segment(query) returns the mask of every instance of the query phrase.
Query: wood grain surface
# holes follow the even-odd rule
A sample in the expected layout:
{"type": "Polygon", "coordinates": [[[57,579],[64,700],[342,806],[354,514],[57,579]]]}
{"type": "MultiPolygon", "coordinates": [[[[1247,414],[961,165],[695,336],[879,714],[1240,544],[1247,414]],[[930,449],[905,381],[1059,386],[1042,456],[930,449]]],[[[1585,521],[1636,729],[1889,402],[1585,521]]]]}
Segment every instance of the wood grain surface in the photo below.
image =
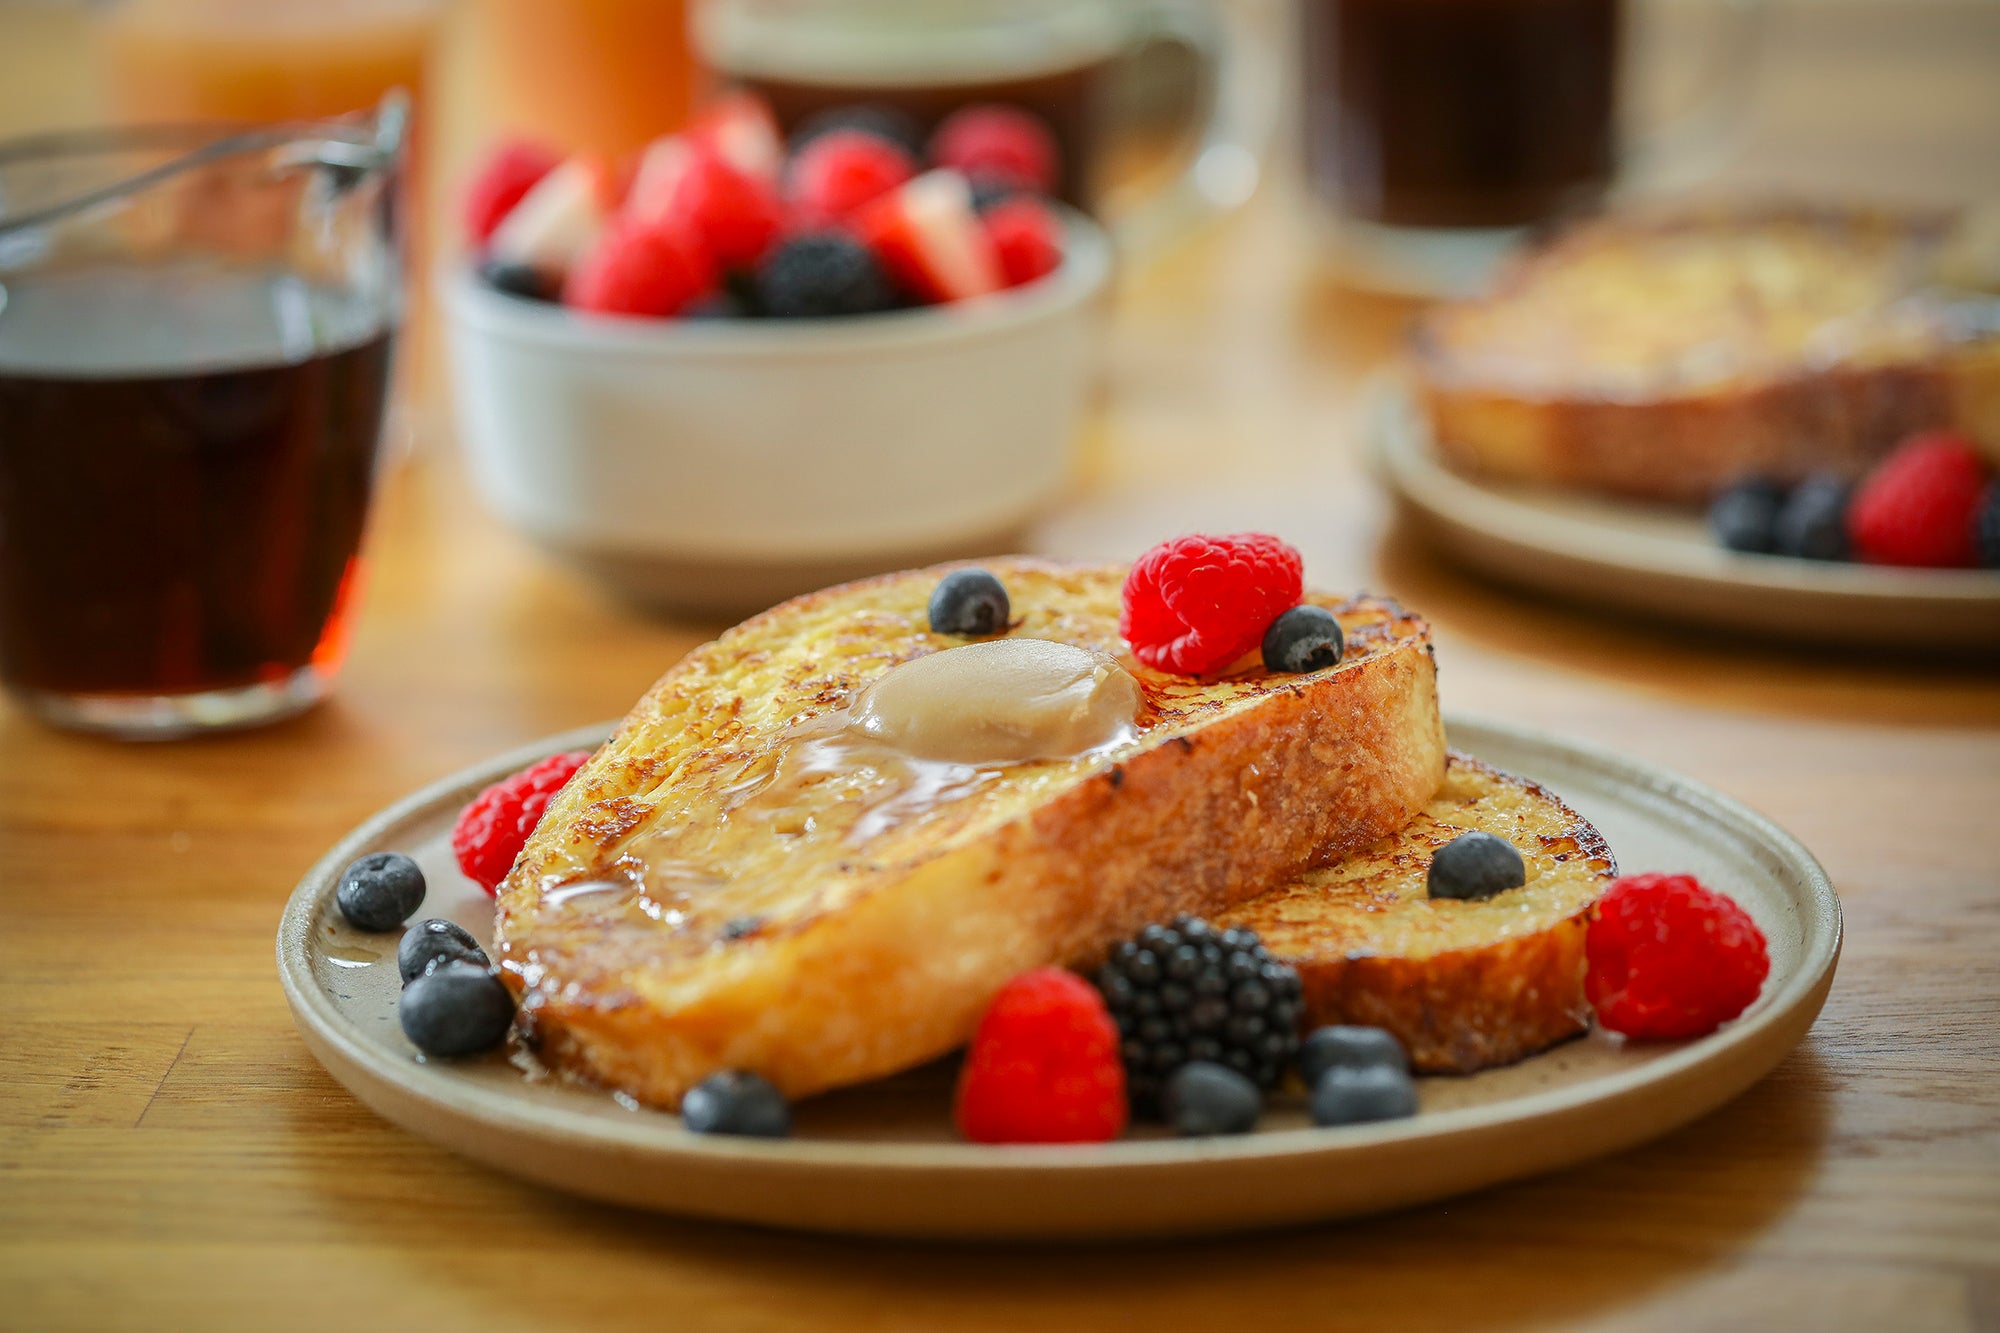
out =
{"type": "MultiPolygon", "coordinates": [[[[1349,436],[1358,385],[1392,353],[1407,307],[1338,290],[1313,271],[1311,226],[1283,173],[1244,216],[1127,280],[1077,493],[1037,536],[1052,553],[1121,556],[1184,528],[1270,527],[1301,544],[1315,584],[1391,590],[1436,620],[1445,704],[1566,732],[1692,773],[1769,814],[1817,851],[1847,904],[1847,947],[1828,1006],[1809,1039],[1777,1072],[1720,1113],[1648,1147],[1538,1180],[1386,1218],[1261,1236],[1112,1248],[924,1248],[817,1239],[677,1221],[581,1203],[465,1164],[374,1119],[316,1066],[292,1029],[272,967],[272,934],[289,886],[338,833],[402,792],[521,740],[620,713],[663,668],[716,627],[646,621],[536,555],[478,509],[442,432],[427,432],[389,480],[371,540],[370,575],[350,661],[333,703],[257,734],[144,748],[61,735],[0,710],[0,1328],[18,1328],[1244,1328],[2000,1328],[2000,668],[1871,654],[1789,652],[1589,617],[1496,592],[1438,563],[1393,526],[1349,436]]],[[[1799,4],[1778,9],[1774,63],[1727,179],[1739,185],[1865,186],[1945,197],[2000,192],[2000,8],[1975,3],[1799,4]]],[[[0,7],[0,71],[65,41],[53,11],[0,7]]]]}

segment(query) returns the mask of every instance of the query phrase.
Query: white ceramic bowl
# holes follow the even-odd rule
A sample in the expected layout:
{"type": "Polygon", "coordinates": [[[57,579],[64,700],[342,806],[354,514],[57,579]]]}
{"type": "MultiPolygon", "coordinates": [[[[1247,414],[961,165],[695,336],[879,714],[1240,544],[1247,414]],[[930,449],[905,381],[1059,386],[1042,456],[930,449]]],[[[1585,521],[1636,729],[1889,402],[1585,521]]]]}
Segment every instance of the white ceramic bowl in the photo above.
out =
{"type": "Polygon", "coordinates": [[[677,611],[733,615],[846,577],[1005,548],[1067,479],[1078,418],[1095,374],[1111,248],[1099,227],[1074,213],[1066,217],[1066,261],[1053,275],[1018,289],[953,305],[837,320],[659,321],[588,316],[495,293],[462,267],[445,276],[458,429],[483,498],[507,521],[550,552],[582,566],[628,597],[677,611]]]}

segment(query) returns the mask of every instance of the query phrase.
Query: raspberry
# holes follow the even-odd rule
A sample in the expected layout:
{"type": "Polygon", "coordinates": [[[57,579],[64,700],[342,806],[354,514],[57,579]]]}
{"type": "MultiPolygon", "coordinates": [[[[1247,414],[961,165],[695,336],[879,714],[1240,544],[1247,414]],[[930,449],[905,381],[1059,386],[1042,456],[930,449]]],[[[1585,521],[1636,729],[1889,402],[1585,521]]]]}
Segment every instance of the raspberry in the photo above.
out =
{"type": "Polygon", "coordinates": [[[933,165],[956,168],[969,177],[993,180],[1044,193],[1054,191],[1059,179],[1060,152],[1049,129],[1037,116],[1018,107],[1002,104],[981,104],[962,108],[943,121],[931,139],[930,154],[933,165]]]}
{"type": "Polygon", "coordinates": [[[679,225],[700,240],[716,267],[740,271],[753,269],[776,245],[783,223],[783,209],[773,183],[741,171],[713,151],[695,147],[684,170],[679,174],[663,207],[660,220],[670,225],[679,225]]]}
{"type": "Polygon", "coordinates": [[[611,223],[573,270],[563,290],[563,301],[574,308],[601,313],[646,316],[672,316],[708,292],[713,284],[713,273],[702,245],[683,228],[622,218],[611,223]]]}
{"type": "Polygon", "coordinates": [[[561,163],[561,155],[545,146],[527,141],[512,141],[501,144],[492,151],[467,188],[463,209],[464,224],[473,244],[483,245],[506,216],[534,185],[561,163]]]}
{"type": "Polygon", "coordinates": [[[1096,990],[1079,976],[1049,966],[1017,976],[999,991],[983,1018],[966,1055],[958,1086],[954,1117],[962,1135],[973,1142],[1096,1142],[1117,1138],[1127,1122],[1127,1108],[1118,1032],[1096,990]]]}
{"type": "Polygon", "coordinates": [[[997,255],[1004,284],[1010,287],[1024,284],[1057,269],[1063,258],[1061,226],[1053,213],[1035,197],[1016,194],[980,213],[980,220],[992,242],[997,255]]]}
{"type": "Polygon", "coordinates": [[[590,751],[572,751],[551,756],[485,789],[462,811],[452,831],[452,848],[461,870],[492,895],[505,878],[550,801],[590,757],[590,751]]]}
{"type": "Polygon", "coordinates": [[[1674,1040],[1703,1036],[1744,1011],[1757,997],[1770,967],[1765,938],[1750,916],[1731,900],[1709,891],[1688,875],[1645,874],[1622,877],[1601,897],[1586,932],[1586,993],[1603,1027],[1639,1040],[1674,1040]]]}
{"type": "Polygon", "coordinates": [[[1302,560],[1296,549],[1269,534],[1249,533],[1218,537],[1188,535],[1156,546],[1136,560],[1124,585],[1120,630],[1141,662],[1158,670],[1199,675],[1223,668],[1258,645],[1270,623],[1301,600],[1302,560]]]}
{"type": "Polygon", "coordinates": [[[905,183],[917,174],[917,164],[900,146],[862,130],[840,129],[816,137],[794,156],[787,177],[787,194],[799,226],[805,230],[835,224],[864,205],[905,183]]]}
{"type": "Polygon", "coordinates": [[[1859,487],[1848,513],[1848,531],[1857,556],[1868,562],[1901,566],[1966,567],[1977,563],[1974,527],[1986,474],[1978,453],[1964,436],[1950,432],[1933,432],[1912,437],[1898,446],[1859,487]]]}

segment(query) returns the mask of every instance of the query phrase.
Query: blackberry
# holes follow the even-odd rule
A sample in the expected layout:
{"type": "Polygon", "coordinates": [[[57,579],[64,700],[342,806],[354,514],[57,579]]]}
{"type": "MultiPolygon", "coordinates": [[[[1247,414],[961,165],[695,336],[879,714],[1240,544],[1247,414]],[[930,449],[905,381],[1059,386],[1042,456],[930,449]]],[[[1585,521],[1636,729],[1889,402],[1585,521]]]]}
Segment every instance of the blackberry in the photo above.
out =
{"type": "Polygon", "coordinates": [[[818,318],[864,314],[892,309],[896,303],[895,289],[870,250],[858,241],[837,231],[803,233],[785,243],[764,262],[757,276],[758,304],[771,315],[782,318],[818,318]]]}
{"type": "Polygon", "coordinates": [[[1297,971],[1273,958],[1253,931],[1217,928],[1198,918],[1182,916],[1169,925],[1151,925],[1114,948],[1094,979],[1119,1029],[1129,1097],[1137,1114],[1157,1114],[1167,1078],[1192,1061],[1223,1064],[1265,1089],[1274,1086],[1297,1048],[1302,997],[1297,971]]]}

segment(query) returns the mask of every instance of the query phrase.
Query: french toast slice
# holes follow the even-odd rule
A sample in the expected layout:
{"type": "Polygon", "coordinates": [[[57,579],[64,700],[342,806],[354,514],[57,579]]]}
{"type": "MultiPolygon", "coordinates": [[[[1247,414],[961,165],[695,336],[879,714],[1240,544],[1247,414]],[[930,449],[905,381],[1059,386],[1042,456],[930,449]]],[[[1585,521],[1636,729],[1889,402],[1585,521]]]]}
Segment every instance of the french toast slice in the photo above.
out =
{"type": "Polygon", "coordinates": [[[1412,338],[1417,391],[1440,456],[1457,470],[1475,475],[1675,503],[1702,502],[1730,483],[1758,474],[1789,484],[1821,470],[1856,477],[1913,431],[1962,429],[2000,461],[2000,298],[1953,286],[1946,271],[1954,236],[1948,219],[1861,211],[1766,208],[1609,217],[1561,232],[1518,258],[1488,296],[1439,305],[1418,322],[1412,338]]]}
{"type": "Polygon", "coordinates": [[[1610,849],[1594,827],[1544,787],[1452,751],[1444,783],[1422,814],[1375,845],[1305,874],[1218,916],[1218,924],[1255,929],[1271,952],[1301,973],[1308,1025],[1353,1024],[1385,1027],[1402,1041],[1419,1073],[1466,1073],[1510,1063],[1587,1030],[1592,1012],[1584,996],[1584,932],[1590,909],[1617,871],[1610,849]],[[1426,875],[1436,850],[1467,830],[1482,830],[1510,840],[1522,853],[1528,871],[1525,885],[1483,901],[1431,900],[1426,875]]]}
{"type": "Polygon", "coordinates": [[[885,576],[797,598],[738,626],[671,667],[553,803],[498,893],[496,956],[521,1001],[522,1033],[544,1062],[665,1108],[706,1075],[728,1067],[759,1072],[791,1097],[874,1078],[932,1059],[965,1042],[1000,985],[1038,964],[1092,964],[1116,940],[1175,913],[1216,913],[1311,865],[1372,844],[1422,811],[1444,778],[1445,750],[1426,623],[1386,600],[1308,597],[1340,617],[1348,648],[1340,666],[1282,677],[1245,664],[1217,678],[1156,673],[1127,656],[1117,628],[1124,567],[1077,567],[1015,557],[985,564],[1007,585],[1015,618],[1006,635],[1077,645],[1117,657],[1138,681],[1143,704],[1129,736],[1083,755],[900,778],[864,765],[798,766],[795,740],[897,666],[964,642],[929,632],[925,605],[945,567],[885,576]]]}

